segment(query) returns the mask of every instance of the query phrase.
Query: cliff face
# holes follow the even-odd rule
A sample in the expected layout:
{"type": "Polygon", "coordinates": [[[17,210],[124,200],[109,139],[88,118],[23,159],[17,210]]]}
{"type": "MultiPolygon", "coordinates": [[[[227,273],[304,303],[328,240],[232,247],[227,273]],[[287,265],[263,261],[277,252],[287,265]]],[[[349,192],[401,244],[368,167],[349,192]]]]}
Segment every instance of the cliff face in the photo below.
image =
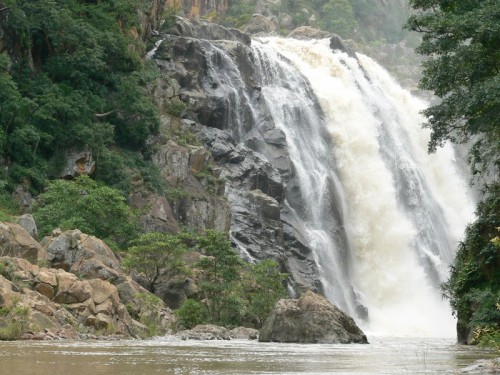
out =
{"type": "MultiPolygon", "coordinates": [[[[158,81],[154,90],[154,98],[164,116],[164,134],[171,133],[173,127],[187,133],[194,132],[197,138],[211,153],[213,160],[213,171],[225,184],[225,194],[231,210],[230,225],[231,237],[243,256],[254,260],[267,259],[276,259],[291,276],[293,286],[298,290],[305,289],[322,290],[317,267],[302,227],[295,219],[294,213],[301,209],[303,204],[285,135],[274,122],[268,106],[262,98],[259,83],[261,75],[256,66],[257,52],[252,49],[249,35],[206,22],[199,23],[177,18],[176,22],[166,34],[162,36],[163,40],[152,53],[152,58],[165,75],[169,77],[169,82],[158,81]],[[186,103],[181,116],[183,120],[168,120],[172,105],[177,102],[186,103]]],[[[174,215],[182,205],[174,203],[174,215]]],[[[220,211],[217,207],[205,201],[216,212],[220,211]]],[[[170,144],[167,148],[173,149],[174,145],[170,144]]],[[[177,219],[183,221],[181,214],[177,219]]]]}
{"type": "Polygon", "coordinates": [[[209,14],[213,12],[220,14],[226,12],[228,8],[228,0],[167,0],[167,6],[173,9],[178,10],[182,10],[185,16],[191,19],[198,19],[203,16],[209,14]]]}

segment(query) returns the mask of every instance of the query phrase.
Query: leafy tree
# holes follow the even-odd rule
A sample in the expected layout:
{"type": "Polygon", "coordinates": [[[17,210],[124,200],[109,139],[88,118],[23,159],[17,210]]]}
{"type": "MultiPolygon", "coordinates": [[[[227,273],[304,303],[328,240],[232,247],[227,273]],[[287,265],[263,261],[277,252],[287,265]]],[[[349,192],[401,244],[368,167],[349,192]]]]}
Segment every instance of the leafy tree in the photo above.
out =
{"type": "Polygon", "coordinates": [[[321,11],[322,17],[320,21],[320,26],[326,30],[331,31],[338,34],[342,37],[347,38],[351,37],[354,31],[357,27],[357,23],[354,16],[354,11],[351,4],[348,0],[330,0],[322,6],[321,11]]]}
{"type": "Polygon", "coordinates": [[[193,299],[188,299],[182,306],[181,308],[175,311],[176,316],[180,325],[188,329],[190,329],[200,324],[206,323],[209,319],[207,316],[207,312],[204,305],[200,302],[193,299]]]}
{"type": "Polygon", "coordinates": [[[411,6],[419,12],[409,18],[407,25],[409,29],[423,33],[423,39],[416,51],[429,57],[423,64],[424,69],[421,87],[432,91],[443,100],[424,111],[428,121],[426,125],[432,132],[428,150],[432,152],[447,141],[458,143],[473,142],[469,158],[472,171],[479,179],[487,174],[498,177],[500,164],[500,77],[500,2],[494,0],[410,0],[411,6]]]}
{"type": "Polygon", "coordinates": [[[88,234],[94,235],[104,240],[123,245],[135,236],[135,218],[131,210],[127,205],[124,198],[117,190],[101,185],[86,176],[82,176],[74,181],[58,180],[50,182],[46,191],[39,196],[34,208],[34,216],[37,222],[41,236],[47,235],[53,229],[59,227],[63,229],[73,229],[77,228],[88,234]]]}
{"type": "Polygon", "coordinates": [[[241,292],[247,302],[245,314],[247,319],[255,323],[257,327],[261,327],[270,314],[275,305],[278,300],[287,296],[286,290],[284,286],[284,282],[287,276],[286,274],[280,272],[278,263],[271,260],[263,260],[250,266],[248,271],[243,274],[241,285],[241,292]]]}
{"type": "Polygon", "coordinates": [[[465,341],[470,331],[479,328],[498,336],[500,313],[497,307],[500,300],[499,266],[500,262],[500,249],[495,241],[500,223],[500,185],[498,181],[500,161],[500,51],[500,2],[493,0],[411,0],[410,5],[419,12],[409,18],[407,25],[409,29],[423,33],[423,39],[417,51],[430,58],[423,64],[424,69],[421,88],[433,90],[442,101],[424,111],[428,121],[425,126],[431,129],[429,148],[431,152],[448,141],[455,143],[470,143],[469,162],[476,182],[483,188],[484,196],[477,210],[477,220],[466,229],[464,241],[460,243],[450,278],[444,285],[445,294],[450,300],[453,309],[458,318],[458,340],[465,341]]]}
{"type": "Polygon", "coordinates": [[[242,300],[240,295],[236,291],[236,286],[240,278],[240,274],[243,264],[241,259],[232,248],[231,243],[224,233],[209,230],[197,238],[196,243],[197,247],[206,257],[202,258],[195,266],[203,270],[202,277],[198,282],[201,299],[205,301],[205,306],[207,310],[207,314],[213,322],[225,325],[236,325],[240,323],[242,307],[242,300]]]}
{"type": "Polygon", "coordinates": [[[466,229],[465,238],[459,245],[457,255],[448,281],[443,285],[444,293],[449,299],[454,312],[458,317],[457,328],[460,341],[466,341],[470,330],[489,328],[496,331],[496,336],[500,335],[500,253],[500,245],[497,240],[500,223],[498,214],[500,210],[500,186],[497,185],[486,200],[480,203],[477,212],[477,220],[466,229]]]}
{"type": "Polygon", "coordinates": [[[128,248],[126,257],[122,264],[129,269],[135,269],[143,275],[147,281],[149,291],[154,293],[157,282],[160,275],[166,276],[170,279],[180,275],[187,274],[187,269],[182,257],[186,250],[181,238],[178,236],[171,234],[156,232],[152,232],[141,235],[137,240],[132,241],[132,246],[128,248]]]}

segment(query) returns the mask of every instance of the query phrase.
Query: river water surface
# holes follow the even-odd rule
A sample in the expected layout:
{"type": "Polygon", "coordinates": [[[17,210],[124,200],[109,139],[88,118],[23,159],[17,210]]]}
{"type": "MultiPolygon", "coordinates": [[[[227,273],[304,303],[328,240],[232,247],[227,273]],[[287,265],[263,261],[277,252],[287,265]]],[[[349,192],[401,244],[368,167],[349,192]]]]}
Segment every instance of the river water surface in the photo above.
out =
{"type": "Polygon", "coordinates": [[[373,338],[370,345],[308,345],[261,343],[250,341],[182,341],[161,338],[153,340],[135,341],[63,341],[41,342],[0,342],[0,374],[11,375],[35,374],[40,375],[80,375],[177,374],[370,374],[454,374],[478,359],[492,357],[493,353],[482,351],[475,348],[456,345],[453,339],[373,338]]]}

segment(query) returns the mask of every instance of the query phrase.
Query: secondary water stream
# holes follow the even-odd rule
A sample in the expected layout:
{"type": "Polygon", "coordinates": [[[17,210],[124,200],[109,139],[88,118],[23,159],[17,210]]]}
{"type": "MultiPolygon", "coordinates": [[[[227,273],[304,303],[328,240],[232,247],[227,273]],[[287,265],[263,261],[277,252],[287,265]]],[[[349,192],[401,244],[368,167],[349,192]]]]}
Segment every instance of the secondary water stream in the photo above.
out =
{"type": "Polygon", "coordinates": [[[493,354],[469,347],[455,345],[453,339],[373,338],[370,345],[306,345],[262,343],[247,341],[219,341],[215,342],[177,341],[159,339],[142,341],[54,342],[0,342],[0,375],[56,375],[61,374],[82,375],[91,374],[95,375],[204,374],[331,374],[455,374],[477,359],[488,357],[493,354]]]}

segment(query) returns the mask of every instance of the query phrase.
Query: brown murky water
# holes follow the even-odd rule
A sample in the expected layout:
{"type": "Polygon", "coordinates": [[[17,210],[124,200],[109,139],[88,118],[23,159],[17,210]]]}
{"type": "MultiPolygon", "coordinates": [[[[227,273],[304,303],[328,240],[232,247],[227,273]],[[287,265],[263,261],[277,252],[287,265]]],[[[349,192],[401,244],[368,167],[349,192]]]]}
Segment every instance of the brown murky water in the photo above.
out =
{"type": "Polygon", "coordinates": [[[40,375],[79,375],[180,374],[372,374],[454,374],[477,359],[492,357],[493,353],[472,348],[455,345],[453,339],[405,339],[375,338],[370,345],[314,345],[268,344],[246,341],[202,342],[190,341],[179,341],[160,338],[155,340],[137,341],[92,342],[87,341],[27,342],[0,342],[0,374],[11,375],[35,374],[40,375]]]}

